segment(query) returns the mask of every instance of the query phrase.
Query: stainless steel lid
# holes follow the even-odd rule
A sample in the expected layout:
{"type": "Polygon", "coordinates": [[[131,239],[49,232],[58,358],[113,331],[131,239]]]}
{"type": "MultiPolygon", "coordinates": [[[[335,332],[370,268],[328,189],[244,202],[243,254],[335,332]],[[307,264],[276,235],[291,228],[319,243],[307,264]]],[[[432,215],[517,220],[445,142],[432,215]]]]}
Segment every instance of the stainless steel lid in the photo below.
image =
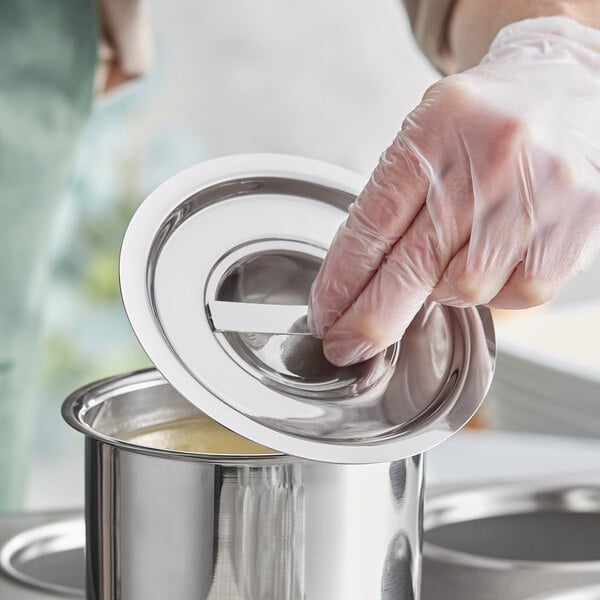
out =
{"type": "Polygon", "coordinates": [[[387,461],[420,453],[440,443],[465,424],[482,402],[492,377],[495,349],[492,321],[488,309],[454,309],[431,304],[424,307],[401,342],[371,360],[353,367],[337,368],[324,359],[320,342],[307,334],[305,317],[310,288],[331,240],[364,182],[352,172],[311,160],[279,155],[247,155],[220,159],[197,165],[174,176],[150,195],[135,213],[123,241],[120,270],[123,301],[133,328],[152,361],[178,391],[217,421],[246,437],[274,449],[299,457],[329,462],[360,463],[387,461]]]}

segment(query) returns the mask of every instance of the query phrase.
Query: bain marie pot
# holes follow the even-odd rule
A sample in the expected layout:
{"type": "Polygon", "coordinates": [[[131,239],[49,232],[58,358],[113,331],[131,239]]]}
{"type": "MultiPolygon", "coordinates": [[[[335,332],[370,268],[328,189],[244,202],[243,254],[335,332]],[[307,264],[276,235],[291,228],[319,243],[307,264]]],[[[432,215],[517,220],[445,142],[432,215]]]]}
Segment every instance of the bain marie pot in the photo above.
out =
{"type": "Polygon", "coordinates": [[[423,461],[420,455],[392,462],[366,465],[337,465],[304,460],[276,453],[260,455],[213,455],[145,448],[119,439],[124,432],[201,415],[154,370],[104,380],[77,391],[63,405],[66,421],[85,435],[87,600],[163,600],[170,597],[180,600],[313,600],[418,599],[420,565],[423,476],[423,461]]]}

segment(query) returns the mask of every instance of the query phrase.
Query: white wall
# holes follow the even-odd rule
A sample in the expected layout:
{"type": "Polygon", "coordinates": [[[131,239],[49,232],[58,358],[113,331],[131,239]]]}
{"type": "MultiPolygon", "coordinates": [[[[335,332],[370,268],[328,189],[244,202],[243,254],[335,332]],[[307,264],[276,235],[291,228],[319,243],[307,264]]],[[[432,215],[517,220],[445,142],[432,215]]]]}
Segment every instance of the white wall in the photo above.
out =
{"type": "Polygon", "coordinates": [[[383,149],[391,142],[404,117],[418,102],[423,92],[438,76],[415,45],[401,3],[397,0],[234,0],[179,0],[175,3],[152,0],[153,20],[158,34],[157,57],[163,80],[163,89],[154,107],[164,119],[167,115],[202,135],[210,155],[263,151],[283,152],[315,157],[364,172],[370,171],[383,149]]]}

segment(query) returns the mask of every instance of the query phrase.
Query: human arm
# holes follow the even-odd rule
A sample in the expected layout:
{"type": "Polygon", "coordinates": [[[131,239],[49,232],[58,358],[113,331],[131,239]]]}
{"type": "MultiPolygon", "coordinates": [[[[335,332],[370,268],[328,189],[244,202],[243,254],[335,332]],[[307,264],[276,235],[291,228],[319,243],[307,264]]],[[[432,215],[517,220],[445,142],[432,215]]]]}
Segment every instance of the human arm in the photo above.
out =
{"type": "Polygon", "coordinates": [[[600,27],[600,10],[597,0],[404,0],[406,11],[416,40],[425,54],[444,76],[455,73],[477,64],[486,53],[497,33],[504,27],[511,23],[526,19],[547,16],[564,16],[590,27],[600,27]]]}
{"type": "MultiPolygon", "coordinates": [[[[427,91],[421,104],[408,116],[394,143],[385,153],[335,239],[314,286],[310,303],[309,323],[314,333],[323,337],[326,356],[337,365],[365,359],[399,338],[427,297],[452,306],[484,304],[506,308],[525,308],[551,299],[570,278],[592,262],[600,246],[600,32],[570,19],[557,17],[518,21],[501,31],[481,65],[462,74],[443,79],[427,91]]],[[[481,37],[472,35],[471,60],[476,56],[477,43],[494,29],[481,26],[481,37]]],[[[458,35],[460,12],[453,12],[450,24],[453,40],[458,35]]],[[[489,10],[507,6],[509,2],[490,2],[489,10]]],[[[469,0],[459,0],[453,11],[459,11],[469,0]]]]}
{"type": "Polygon", "coordinates": [[[456,0],[449,19],[445,36],[453,62],[453,72],[459,72],[478,64],[487,52],[494,39],[500,30],[510,24],[526,19],[554,16],[567,17],[583,25],[594,28],[600,28],[600,3],[595,0],[456,0]]]}
{"type": "Polygon", "coordinates": [[[148,5],[147,0],[99,0],[98,12],[100,24],[100,37],[94,87],[96,95],[107,93],[127,82],[147,74],[151,66],[153,53],[148,5]]]}

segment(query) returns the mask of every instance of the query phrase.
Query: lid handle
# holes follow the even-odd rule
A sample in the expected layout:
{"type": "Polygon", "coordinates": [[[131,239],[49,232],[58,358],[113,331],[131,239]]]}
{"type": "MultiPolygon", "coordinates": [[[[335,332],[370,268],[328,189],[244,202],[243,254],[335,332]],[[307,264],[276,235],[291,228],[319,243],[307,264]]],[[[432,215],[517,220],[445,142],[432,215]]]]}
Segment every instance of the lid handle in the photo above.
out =
{"type": "Polygon", "coordinates": [[[208,318],[214,330],[220,332],[258,333],[273,334],[298,335],[310,336],[306,321],[308,307],[304,305],[282,305],[221,301],[210,301],[206,307],[208,318]]]}

